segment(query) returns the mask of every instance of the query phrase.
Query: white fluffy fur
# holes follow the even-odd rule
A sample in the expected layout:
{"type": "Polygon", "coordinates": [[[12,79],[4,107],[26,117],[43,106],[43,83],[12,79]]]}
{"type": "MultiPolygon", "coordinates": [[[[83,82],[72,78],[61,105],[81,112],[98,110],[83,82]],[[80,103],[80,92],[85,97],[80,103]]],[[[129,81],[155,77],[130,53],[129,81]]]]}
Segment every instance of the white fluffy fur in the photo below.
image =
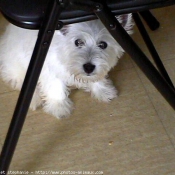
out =
{"type": "MultiPolygon", "coordinates": [[[[30,107],[34,110],[39,106],[43,106],[44,111],[57,117],[58,118],[69,116],[73,107],[73,104],[69,98],[70,88],[73,87],[80,88],[91,93],[91,95],[100,101],[108,102],[117,96],[117,91],[110,80],[106,77],[111,68],[112,68],[117,64],[118,60],[122,55],[124,51],[108,32],[99,20],[92,21],[69,25],[63,29],[64,33],[56,31],[40,76],[30,107]],[[96,66],[92,73],[88,74],[83,70],[83,65],[89,62],[96,66]],[[86,44],[80,48],[75,46],[75,39],[81,39],[86,44]],[[106,49],[102,49],[97,46],[100,41],[105,41],[108,46],[106,49]]],[[[37,36],[37,31],[22,29],[10,24],[9,23],[3,35],[0,39],[0,59],[1,73],[3,80],[11,85],[15,89],[20,90],[24,79],[25,75],[31,56],[37,36]]],[[[118,19],[123,25],[127,32],[131,33],[132,24],[131,14],[123,16],[119,16],[118,19]]]]}

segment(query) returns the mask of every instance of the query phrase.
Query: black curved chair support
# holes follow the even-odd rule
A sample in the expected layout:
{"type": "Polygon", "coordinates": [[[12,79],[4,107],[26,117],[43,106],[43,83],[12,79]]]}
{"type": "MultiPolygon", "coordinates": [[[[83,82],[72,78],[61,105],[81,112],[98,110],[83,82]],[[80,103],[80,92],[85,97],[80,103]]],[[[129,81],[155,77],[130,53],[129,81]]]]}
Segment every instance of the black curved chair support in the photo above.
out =
{"type": "Polygon", "coordinates": [[[143,11],[139,12],[139,13],[145,21],[151,30],[153,31],[159,28],[160,24],[157,20],[151,13],[150,11],[143,11]]]}
{"type": "MultiPolygon", "coordinates": [[[[49,0],[16,0],[12,2],[11,0],[0,0],[0,9],[4,16],[12,23],[17,26],[22,27],[28,29],[40,29],[41,24],[46,11],[49,0]]],[[[140,12],[160,7],[163,7],[168,6],[174,4],[174,0],[117,0],[119,1],[113,0],[94,0],[93,2],[97,3],[99,2],[100,3],[104,1],[110,10],[113,14],[114,15],[118,15],[126,13],[129,13],[140,12]]],[[[59,20],[63,22],[65,25],[68,24],[80,22],[95,19],[97,18],[95,14],[91,11],[89,11],[78,9],[73,7],[73,5],[84,2],[82,1],[84,0],[70,0],[68,5],[66,9],[61,13],[60,18],[59,20]]]]}
{"type": "MultiPolygon", "coordinates": [[[[136,44],[122,27],[115,17],[115,15],[134,12],[136,13],[140,12],[143,17],[143,11],[146,11],[147,15],[149,13],[147,10],[159,7],[162,7],[175,4],[175,0],[100,0],[85,1],[81,0],[12,0],[0,0],[0,10],[10,22],[20,27],[31,29],[39,29],[39,33],[38,37],[27,72],[12,119],[0,157],[0,172],[6,175],[18,141],[25,119],[37,82],[39,76],[55,30],[60,29],[63,25],[73,23],[90,20],[98,18],[100,19],[111,34],[130,56],[145,74],[148,78],[165,98],[171,106],[175,109],[175,91],[173,86],[164,73],[160,69],[160,74],[157,70],[136,44]]],[[[137,25],[141,24],[137,15],[134,15],[137,25]]],[[[152,25],[154,23],[145,18],[146,21],[152,25]]],[[[150,50],[154,50],[154,47],[151,43],[150,50]]],[[[145,42],[149,45],[151,40],[145,42]]],[[[152,21],[156,21],[151,16],[152,21]]]]}

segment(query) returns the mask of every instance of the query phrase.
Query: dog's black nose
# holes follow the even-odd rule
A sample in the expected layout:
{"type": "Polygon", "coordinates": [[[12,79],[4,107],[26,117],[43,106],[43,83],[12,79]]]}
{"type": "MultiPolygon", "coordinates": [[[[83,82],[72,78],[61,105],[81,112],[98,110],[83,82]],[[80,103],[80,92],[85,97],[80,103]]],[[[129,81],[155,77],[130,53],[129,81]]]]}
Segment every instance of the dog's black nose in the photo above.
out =
{"type": "Polygon", "coordinates": [[[84,71],[89,74],[93,72],[95,68],[95,65],[94,65],[90,63],[87,63],[83,65],[84,71]]]}

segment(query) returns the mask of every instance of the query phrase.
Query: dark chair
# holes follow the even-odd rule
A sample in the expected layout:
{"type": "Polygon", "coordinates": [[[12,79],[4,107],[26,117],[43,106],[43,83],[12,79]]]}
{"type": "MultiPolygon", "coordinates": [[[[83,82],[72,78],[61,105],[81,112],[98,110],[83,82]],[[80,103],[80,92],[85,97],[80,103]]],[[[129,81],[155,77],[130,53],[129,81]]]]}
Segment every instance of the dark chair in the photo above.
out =
{"type": "Polygon", "coordinates": [[[175,109],[175,92],[174,87],[146,31],[139,16],[141,15],[146,21],[152,30],[158,28],[159,24],[149,11],[151,9],[163,7],[175,4],[175,0],[85,0],[20,0],[0,0],[0,10],[7,20],[17,26],[28,29],[39,29],[39,33],[38,37],[27,72],[22,88],[13,116],[7,135],[0,157],[0,172],[4,171],[6,175],[8,169],[26,116],[37,81],[53,36],[56,29],[61,29],[63,25],[85,21],[99,18],[111,34],[135,62],[159,91],[165,98],[171,106],[175,109]],[[115,15],[125,14],[123,13],[132,13],[135,21],[156,63],[158,71],[122,27],[115,17],[115,15]]]}

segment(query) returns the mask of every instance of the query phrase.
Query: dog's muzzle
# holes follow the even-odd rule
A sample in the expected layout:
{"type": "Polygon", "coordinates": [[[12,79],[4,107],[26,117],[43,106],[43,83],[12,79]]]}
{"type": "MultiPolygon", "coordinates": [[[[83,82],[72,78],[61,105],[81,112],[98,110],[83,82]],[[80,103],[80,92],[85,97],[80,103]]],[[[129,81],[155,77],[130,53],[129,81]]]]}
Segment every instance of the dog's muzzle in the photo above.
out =
{"type": "Polygon", "coordinates": [[[83,65],[83,68],[86,73],[89,74],[93,72],[95,68],[95,67],[96,66],[91,63],[87,63],[83,65]]]}

